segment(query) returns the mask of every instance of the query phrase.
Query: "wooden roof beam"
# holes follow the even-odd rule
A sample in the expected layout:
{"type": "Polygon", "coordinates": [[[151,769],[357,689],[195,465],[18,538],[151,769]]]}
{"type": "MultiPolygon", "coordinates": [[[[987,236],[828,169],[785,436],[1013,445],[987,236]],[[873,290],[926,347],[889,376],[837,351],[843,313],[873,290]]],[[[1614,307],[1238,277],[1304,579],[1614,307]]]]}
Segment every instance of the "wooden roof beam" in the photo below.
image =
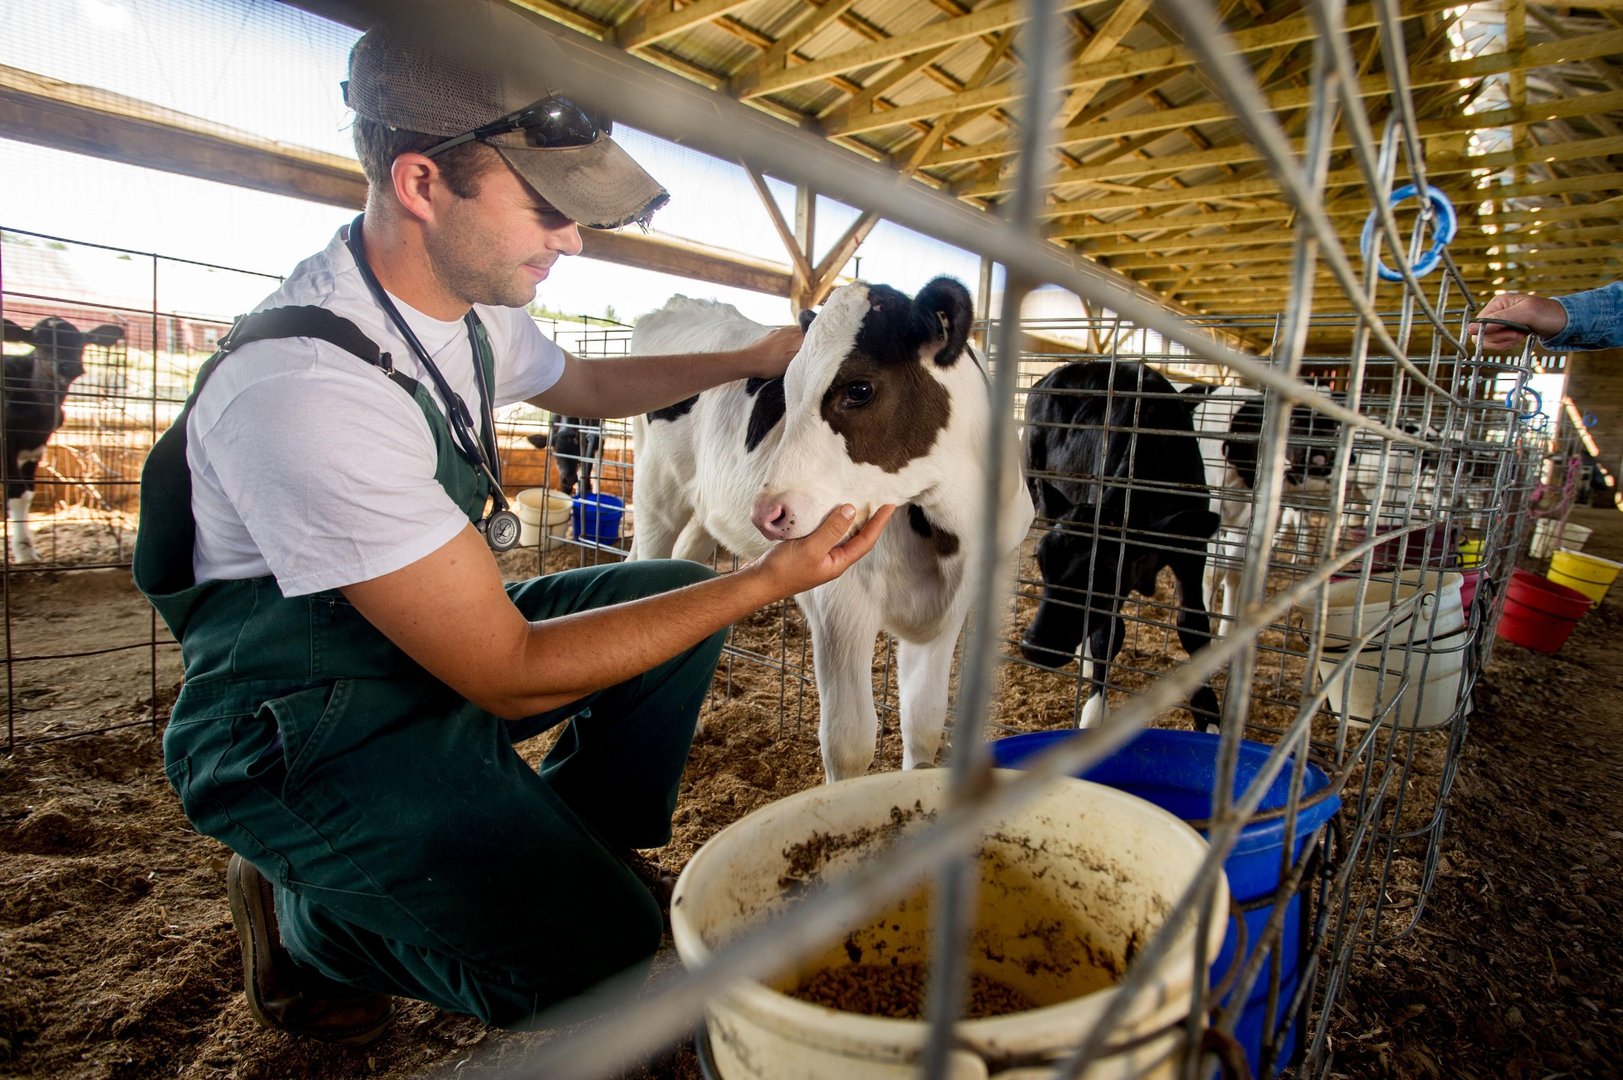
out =
{"type": "MultiPolygon", "coordinates": [[[[1182,70],[1190,65],[1188,53],[1176,45],[1126,53],[1084,65],[1073,64],[1060,75],[1058,89],[1071,89],[1112,82],[1171,68],[1182,70]]],[[[831,134],[845,134],[903,123],[944,111],[981,105],[1000,104],[1017,99],[1022,91],[1017,82],[1012,81],[957,95],[959,101],[936,99],[888,111],[852,116],[825,129],[831,134]]],[[[1299,18],[1233,32],[1229,37],[1242,52],[1252,52],[1310,40],[1318,34],[1309,19],[1299,18]]],[[[1349,28],[1374,26],[1378,22],[1373,4],[1359,4],[1346,9],[1346,23],[1349,28]]],[[[1450,0],[1414,0],[1401,14],[1404,19],[1416,18],[1423,12],[1447,9],[1450,0]]],[[[1582,48],[1576,41],[1564,44],[1571,49],[1582,48]]]]}
{"type": "MultiPolygon", "coordinates": [[[[1091,161],[1081,167],[1053,173],[1047,178],[1053,188],[1089,183],[1096,180],[1141,177],[1264,160],[1262,153],[1249,142],[1237,142],[1206,151],[1179,155],[1164,155],[1141,162],[1108,165],[1091,161]]],[[[1518,122],[1526,124],[1528,115],[1535,114],[1542,122],[1616,109],[1623,110],[1623,93],[1609,93],[1544,102],[1536,109],[1510,109],[1446,119],[1421,121],[1419,134],[1424,138],[1495,128],[1518,122]]],[[[956,190],[964,197],[986,197],[1012,190],[1014,177],[1000,177],[966,185],[956,190]]],[[[1350,134],[1344,132],[1333,139],[1332,150],[1346,151],[1353,145],[1350,134]]],[[[1303,149],[1304,140],[1297,138],[1290,145],[1299,153],[1303,149]]]]}
{"type": "MultiPolygon", "coordinates": [[[[1100,245],[1086,249],[1087,255],[1104,257],[1127,256],[1150,259],[1171,257],[1176,252],[1216,252],[1239,248],[1266,246],[1290,251],[1297,241],[1293,232],[1279,229],[1261,229],[1250,231],[1228,231],[1208,236],[1192,236],[1154,242],[1128,241],[1113,245],[1100,245]]],[[[1602,224],[1576,228],[1566,227],[1549,232],[1548,237],[1515,232],[1502,233],[1462,232],[1447,246],[1450,252],[1521,248],[1545,242],[1552,237],[1563,241],[1607,241],[1623,239],[1623,225],[1602,224]]],[[[1362,222],[1356,228],[1344,229],[1337,234],[1344,247],[1353,250],[1360,245],[1362,222]]]]}
{"type": "MultiPolygon", "coordinates": [[[[911,33],[890,37],[776,72],[742,73],[735,82],[736,96],[745,99],[771,94],[840,74],[905,57],[926,48],[955,45],[966,40],[1022,23],[1025,19],[1024,4],[1011,1],[988,6],[972,13],[931,23],[911,33]]],[[[1070,10],[1102,0],[1058,0],[1060,11],[1070,10]]]]}
{"type": "MultiPolygon", "coordinates": [[[[1256,196],[1267,199],[1278,199],[1278,186],[1270,177],[1251,178],[1197,186],[1179,190],[1145,187],[1132,194],[1047,204],[1038,210],[1044,219],[1070,217],[1119,209],[1135,209],[1150,206],[1256,196]]],[[[1607,137],[1554,146],[1527,147],[1482,155],[1436,154],[1427,164],[1428,177],[1436,179],[1484,170],[1496,171],[1516,162],[1563,161],[1603,159],[1609,155],[1623,152],[1623,139],[1607,137]]],[[[1364,172],[1356,167],[1331,171],[1324,182],[1327,189],[1364,185],[1364,172]]],[[[1618,185],[1621,181],[1615,174],[1608,178],[1597,177],[1594,183],[1618,185]]]]}
{"type": "Polygon", "coordinates": [[[677,10],[647,16],[636,14],[615,28],[611,38],[612,42],[629,51],[653,45],[684,31],[712,21],[748,5],[754,0],[698,0],[677,10]]]}
{"type": "MultiPolygon", "coordinates": [[[[1197,277],[1212,276],[1226,279],[1248,267],[1275,267],[1282,275],[1288,268],[1293,251],[1289,246],[1276,249],[1257,249],[1215,252],[1208,259],[1196,254],[1181,258],[1150,255],[1134,256],[1111,256],[1096,261],[1107,262],[1113,269],[1132,273],[1145,280],[1163,280],[1193,264],[1198,269],[1197,277]]],[[[1542,263],[1563,262],[1615,262],[1623,260],[1609,245],[1542,249],[1533,257],[1542,263]]],[[[1463,249],[1452,254],[1458,266],[1529,265],[1527,253],[1515,252],[1491,253],[1483,249],[1463,249]]]]}
{"type": "MultiPolygon", "coordinates": [[[[356,210],[364,205],[368,184],[354,159],[278,143],[131,98],[0,66],[0,128],[8,137],[72,152],[356,210]]],[[[595,258],[787,297],[791,278],[787,270],[756,259],[710,251],[698,246],[654,239],[635,233],[583,230],[584,253],[595,258]]]]}
{"type": "MultiPolygon", "coordinates": [[[[796,49],[847,12],[856,0],[827,0],[821,6],[804,8],[797,19],[786,28],[772,45],[766,49],[746,71],[763,73],[775,70],[786,65],[796,49]]],[[[738,79],[746,72],[736,72],[728,81],[728,92],[735,97],[740,97],[738,79]]]]}

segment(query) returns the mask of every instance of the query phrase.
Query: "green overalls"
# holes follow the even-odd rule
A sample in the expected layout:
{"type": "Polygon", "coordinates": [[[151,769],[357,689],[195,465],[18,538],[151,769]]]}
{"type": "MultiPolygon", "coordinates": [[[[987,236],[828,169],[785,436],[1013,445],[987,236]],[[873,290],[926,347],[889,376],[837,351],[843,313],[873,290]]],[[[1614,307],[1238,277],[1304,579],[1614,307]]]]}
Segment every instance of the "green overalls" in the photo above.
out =
{"type": "MultiPolygon", "coordinates": [[[[143,471],[134,578],[181,643],[186,677],[164,735],[166,772],[195,828],[226,843],[276,883],[277,914],[285,944],[297,959],[347,985],[425,1000],[500,1026],[522,1026],[539,1010],[624,969],[647,966],[661,939],[661,915],[652,896],[619,858],[621,851],[665,845],[696,718],[720,652],[722,634],[634,679],[558,709],[509,724],[467,702],[392,644],[335,591],[286,599],[273,579],[193,581],[194,528],[184,428],[197,393],[230,349],[264,337],[322,336],[379,365],[377,348],[343,319],[344,333],[282,315],[319,309],[282,308],[271,321],[238,326],[200,372],[191,400],[154,448],[143,471]],[[516,754],[513,744],[571,721],[537,773],[516,754]]],[[[660,593],[711,576],[697,563],[658,560],[579,569],[506,586],[515,605],[532,621],[660,593]]],[[[438,481],[474,521],[483,513],[488,493],[483,477],[459,454],[447,424],[426,390],[396,373],[383,355],[380,369],[413,395],[435,435],[438,481]]]]}

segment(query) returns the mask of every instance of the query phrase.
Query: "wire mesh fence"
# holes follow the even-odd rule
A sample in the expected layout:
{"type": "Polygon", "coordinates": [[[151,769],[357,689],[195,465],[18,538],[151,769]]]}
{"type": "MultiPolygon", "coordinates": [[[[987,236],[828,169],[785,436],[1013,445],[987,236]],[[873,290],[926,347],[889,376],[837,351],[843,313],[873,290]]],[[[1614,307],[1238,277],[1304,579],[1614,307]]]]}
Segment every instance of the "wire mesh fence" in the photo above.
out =
{"type": "MultiPolygon", "coordinates": [[[[1003,403],[1024,422],[1030,480],[1052,489],[1034,538],[1053,558],[1029,549],[1007,609],[1010,632],[988,635],[964,666],[1041,667],[1097,737],[1057,740],[1016,778],[987,788],[972,783],[976,754],[954,755],[964,777],[952,810],[777,919],[719,938],[680,988],[619,1013],[615,1032],[633,1022],[650,1042],[674,1038],[710,1002],[711,1034],[726,1038],[740,982],[772,985],[823,940],[849,930],[932,870],[939,873],[939,939],[963,946],[972,916],[953,905],[954,870],[977,844],[978,828],[1050,776],[1098,766],[1151,727],[1219,730],[1201,808],[1187,814],[1205,827],[1212,849],[1087,1031],[1043,1054],[1039,1075],[1201,1075],[1216,1066],[1215,1043],[1254,1039],[1253,1069],[1329,1073],[1332,1008],[1355,953],[1409,934],[1424,907],[1471,701],[1527,522],[1545,448],[1514,400],[1533,370],[1527,360],[1485,360],[1463,332],[1477,301],[1446,253],[1441,209],[1428,205],[1401,220],[1393,206],[1399,162],[1429,199],[1394,8],[1381,4],[1379,41],[1393,82],[1383,129],[1358,98],[1341,96],[1357,77],[1337,6],[1309,5],[1321,27],[1301,154],[1292,148],[1206,4],[1163,5],[1296,212],[1293,307],[1268,321],[1180,319],[1139,306],[1100,281],[1054,269],[1039,252],[1017,251],[1022,217],[981,250],[1036,280],[1057,280],[1122,316],[1118,325],[1086,328],[1091,339],[1139,343],[1105,349],[1011,348],[1007,318],[992,360],[1020,386],[1003,403]],[[1184,1039],[1154,1067],[1129,1058],[1131,1000],[1153,984],[1176,934],[1222,903],[1215,881],[1249,829],[1266,823],[1282,829],[1271,886],[1243,902],[1250,938],[1236,976],[1208,986],[1209,950],[1196,946],[1184,1039]],[[1364,175],[1372,222],[1361,269],[1324,214],[1324,166],[1338,137],[1364,175]],[[1054,392],[1040,380],[1075,363],[1107,369],[1092,391],[1095,416],[1038,419],[1082,445],[1066,466],[1033,461],[1033,399],[1086,401],[1085,384],[1054,392]],[[1352,307],[1345,353],[1313,355],[1314,288],[1324,284],[1352,307]],[[1377,263],[1397,262],[1401,292],[1378,299],[1377,263]],[[1179,447],[1195,472],[1152,475],[1179,447]],[[1044,605],[1067,633],[1030,635],[1044,605]],[[1434,286],[1420,282],[1425,255],[1442,264],[1434,286]],[[1215,388],[1188,391],[1161,378],[1209,382],[1215,388]],[[1255,748],[1262,760],[1242,771],[1242,753],[1255,748]],[[1166,354],[1144,348],[1152,331],[1166,354]]],[[[963,1002],[952,993],[974,950],[937,951],[928,1040],[905,1059],[926,1075],[946,1075],[963,1002]]],[[[604,1028],[543,1049],[534,1065],[594,1076],[614,1057],[604,1028]]],[[[984,699],[959,697],[957,739],[979,732],[984,699]]],[[[1041,78],[1024,103],[1028,129],[1042,130],[1041,78]]],[[[1017,175],[1039,172],[1040,143],[1024,149],[1017,175]]],[[[1033,4],[1029,32],[1044,33],[1045,7],[1033,4]]],[[[673,103],[667,128],[685,126],[673,103]]]]}
{"type": "MultiPolygon", "coordinates": [[[[761,920],[720,931],[688,973],[658,994],[611,983],[544,1018],[567,1028],[521,1067],[550,1076],[608,1076],[628,1054],[677,1040],[755,985],[771,987],[935,878],[925,1015],[875,1075],[952,1075],[953,1065],[1012,1076],[1205,1075],[1218,1068],[1328,1076],[1335,1002],[1357,953],[1407,936],[1425,911],[1476,682],[1488,658],[1513,571],[1527,559],[1535,513],[1559,530],[1575,454],[1558,425],[1525,400],[1532,358],[1486,359],[1463,333],[1477,302],[1440,241],[1440,208],[1398,219],[1392,202],[1401,163],[1419,191],[1429,191],[1408,89],[1395,73],[1382,134],[1360,100],[1341,100],[1357,76],[1336,4],[1309,4],[1321,26],[1303,151],[1294,151],[1206,4],[1184,0],[1165,5],[1295,211],[1295,305],[1273,317],[1178,317],[1054,258],[1018,213],[976,248],[1006,263],[1013,279],[1058,281],[1117,314],[1093,320],[1016,324],[1012,305],[987,324],[994,402],[1021,431],[1027,479],[1039,514],[1011,586],[983,605],[960,657],[951,787],[884,849],[818,866],[761,920]],[[1119,766],[1160,732],[1203,755],[1175,815],[1201,828],[1209,843],[1120,953],[1109,999],[1038,1049],[965,1051],[964,986],[977,963],[964,869],[1008,815],[1039,802],[1052,778],[1119,766]],[[1372,213],[1361,271],[1324,214],[1324,165],[1338,136],[1363,171],[1372,213]],[[1355,316],[1315,316],[1319,266],[1355,316]],[[1260,850],[1263,872],[1242,891],[1230,860],[1260,850]],[[1346,350],[1327,356],[1308,347],[1328,325],[1345,330],[1346,350]],[[1170,1017],[1143,1004],[1167,992],[1174,967],[1184,972],[1170,1017]],[[1384,262],[1396,262],[1401,291],[1377,292],[1384,262]],[[990,760],[1020,768],[991,783],[979,772],[990,760]],[[1016,744],[1016,738],[1067,733],[1082,721],[1089,734],[1016,744]],[[1435,250],[1435,285],[1413,269],[1435,250]],[[570,1025],[609,1008],[614,1024],[570,1025]],[[1018,710],[998,699],[1019,679],[1018,710]]],[[[36,498],[101,515],[118,540],[111,554],[51,565],[118,565],[141,451],[170,419],[228,317],[269,289],[258,279],[242,302],[167,301],[169,280],[224,272],[146,256],[151,302],[78,306],[62,317],[128,319],[123,343],[91,358],[67,411],[92,437],[52,469],[60,490],[36,498]]],[[[622,558],[635,531],[635,460],[628,424],[561,420],[519,407],[498,418],[509,493],[538,492],[529,521],[537,570],[622,558]],[[565,504],[544,497],[573,483],[565,504]]],[[[805,623],[785,604],[763,642],[732,641],[724,679],[775,678],[782,722],[806,723],[816,684],[805,623]]],[[[559,344],[587,358],[626,350],[625,329],[552,327],[559,344]]],[[[76,301],[68,288],[15,291],[20,275],[8,264],[5,309],[29,318],[76,301]]],[[[898,711],[894,652],[878,650],[873,677],[882,715],[898,711]]],[[[1405,70],[1394,5],[1376,5],[1390,72],[1405,70]]],[[[927,202],[886,189],[873,197],[921,217],[927,202]]],[[[1036,117],[1053,88],[1038,77],[1025,106],[1036,117]]],[[[1022,155],[1021,173],[1036,173],[1039,137],[1022,155]]],[[[8,680],[34,657],[8,649],[8,680]]],[[[1032,5],[1038,35],[1053,11],[1032,5]]]]}

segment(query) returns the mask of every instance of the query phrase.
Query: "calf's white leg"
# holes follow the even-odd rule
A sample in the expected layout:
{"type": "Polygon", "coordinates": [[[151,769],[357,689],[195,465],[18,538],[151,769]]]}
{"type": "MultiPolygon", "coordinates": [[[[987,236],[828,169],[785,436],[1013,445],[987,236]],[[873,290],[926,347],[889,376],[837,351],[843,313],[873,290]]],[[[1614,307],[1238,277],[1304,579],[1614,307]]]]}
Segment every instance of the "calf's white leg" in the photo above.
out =
{"type": "Polygon", "coordinates": [[[820,603],[833,586],[846,579],[838,580],[797,598],[806,614],[811,631],[816,681],[820,699],[819,738],[827,783],[864,774],[873,761],[878,727],[872,688],[873,647],[879,628],[879,616],[872,604],[852,604],[850,592],[838,602],[820,603]]]}
{"type": "Polygon", "coordinates": [[[34,563],[41,561],[34,546],[28,522],[28,513],[33,493],[30,488],[20,496],[8,500],[9,535],[11,560],[14,563],[34,563]]]}
{"type": "Polygon", "coordinates": [[[1092,658],[1089,637],[1084,637],[1081,646],[1080,665],[1091,665],[1088,674],[1094,686],[1079,716],[1078,728],[1090,728],[1102,723],[1106,714],[1106,691],[1104,683],[1107,672],[1107,664],[1092,658]]]}
{"type": "Polygon", "coordinates": [[[951,630],[928,642],[916,644],[898,639],[897,662],[904,769],[935,765],[946,722],[950,671],[954,648],[962,625],[959,621],[951,630]]]}

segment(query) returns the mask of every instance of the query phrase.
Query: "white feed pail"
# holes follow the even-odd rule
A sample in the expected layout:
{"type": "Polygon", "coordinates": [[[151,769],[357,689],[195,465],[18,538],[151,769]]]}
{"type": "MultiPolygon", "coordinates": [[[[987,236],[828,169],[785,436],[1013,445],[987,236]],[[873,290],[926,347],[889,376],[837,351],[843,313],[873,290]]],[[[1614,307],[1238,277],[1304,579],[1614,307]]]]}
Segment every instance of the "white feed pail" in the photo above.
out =
{"type": "Polygon", "coordinates": [[[1544,519],[1535,522],[1529,546],[1529,555],[1535,559],[1546,559],[1551,557],[1556,549],[1561,548],[1573,551],[1580,551],[1592,534],[1592,528],[1568,521],[1561,527],[1558,538],[1556,520],[1544,519]]]}
{"type": "Polygon", "coordinates": [[[1319,679],[1327,685],[1329,706],[1352,726],[1366,727],[1378,716],[1403,730],[1430,729],[1446,725],[1460,703],[1469,631],[1461,600],[1462,574],[1412,571],[1390,578],[1371,578],[1360,606],[1356,578],[1332,583],[1325,592],[1326,624],[1318,667],[1319,679]],[[1339,669],[1354,645],[1355,637],[1369,636],[1350,668],[1339,669]],[[1391,624],[1378,632],[1369,634],[1391,614],[1391,624]]]}
{"type": "Polygon", "coordinates": [[[514,511],[519,516],[521,527],[519,546],[534,547],[540,544],[543,535],[555,538],[565,537],[569,528],[572,502],[567,495],[542,488],[531,488],[519,491],[514,498],[514,511]]]}
{"type": "MultiPolygon", "coordinates": [[[[1024,998],[1024,1010],[960,1021],[948,1074],[954,1080],[1047,1075],[1031,1066],[1077,1048],[1108,1005],[1133,953],[1157,932],[1208,851],[1205,841],[1180,819],[1142,799],[1101,785],[1066,777],[989,831],[980,851],[980,898],[970,949],[971,975],[1024,998]]],[[[947,770],[913,770],[868,776],[818,787],[765,806],[716,834],[690,861],[678,881],[671,907],[672,936],[683,963],[696,966],[762,918],[789,910],[810,890],[837,880],[882,853],[897,836],[924,825],[946,801],[947,770]]],[[[736,985],[706,1003],[707,1032],[717,1074],[728,1080],[913,1080],[929,1036],[926,1022],[839,1009],[789,995],[805,981],[856,980],[922,970],[929,957],[931,924],[927,886],[854,925],[839,941],[769,984],[751,981],[736,985]]],[[[1196,927],[1188,922],[1108,1040],[1113,1045],[1162,1031],[1139,1046],[1102,1059],[1085,1074],[1093,1080],[1175,1076],[1184,1042],[1182,1021],[1190,1007],[1196,927]]],[[[1229,907],[1225,880],[1220,878],[1210,920],[1203,928],[1207,956],[1218,954],[1229,907]]]]}

